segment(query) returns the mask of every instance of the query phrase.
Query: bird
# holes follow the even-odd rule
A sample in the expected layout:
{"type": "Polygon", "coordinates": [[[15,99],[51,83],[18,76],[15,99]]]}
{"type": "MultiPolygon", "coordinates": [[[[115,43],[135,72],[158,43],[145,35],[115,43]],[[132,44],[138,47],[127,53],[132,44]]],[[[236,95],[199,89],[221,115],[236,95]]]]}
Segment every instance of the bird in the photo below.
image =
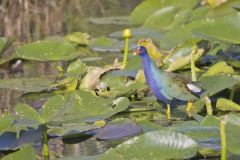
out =
{"type": "Polygon", "coordinates": [[[157,100],[163,103],[166,108],[167,106],[167,115],[168,119],[171,119],[171,109],[175,108],[176,103],[180,102],[189,104],[187,106],[187,111],[189,115],[190,116],[191,116],[191,112],[190,112],[193,104],[192,103],[197,100],[201,98],[202,96],[206,95],[206,90],[202,84],[198,82],[194,82],[190,79],[181,75],[171,72],[164,71],[159,69],[158,67],[151,59],[146,48],[143,46],[138,46],[134,53],[134,55],[139,55],[141,58],[142,65],[146,81],[157,100]]]}

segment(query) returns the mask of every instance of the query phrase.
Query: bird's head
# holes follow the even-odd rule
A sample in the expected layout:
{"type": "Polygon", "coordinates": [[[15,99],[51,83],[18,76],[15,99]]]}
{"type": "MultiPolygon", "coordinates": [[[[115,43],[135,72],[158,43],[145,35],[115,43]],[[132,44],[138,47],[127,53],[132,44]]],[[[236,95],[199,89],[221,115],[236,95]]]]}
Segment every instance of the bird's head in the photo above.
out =
{"type": "Polygon", "coordinates": [[[134,53],[134,55],[138,55],[143,56],[141,55],[147,54],[147,49],[143,46],[138,46],[134,53]]]}

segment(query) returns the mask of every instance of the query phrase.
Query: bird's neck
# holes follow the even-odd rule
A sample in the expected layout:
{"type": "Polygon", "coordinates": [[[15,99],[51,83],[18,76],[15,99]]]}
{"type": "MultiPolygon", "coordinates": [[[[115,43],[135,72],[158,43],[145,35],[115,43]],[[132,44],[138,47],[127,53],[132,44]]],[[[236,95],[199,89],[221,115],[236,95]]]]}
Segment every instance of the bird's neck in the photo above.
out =
{"type": "Polygon", "coordinates": [[[142,55],[141,56],[142,64],[145,76],[146,79],[148,84],[154,79],[156,79],[157,77],[159,78],[161,78],[161,74],[162,76],[163,71],[159,70],[159,69],[156,64],[153,63],[148,54],[144,54],[142,55]],[[154,77],[155,76],[156,76],[156,78],[154,77]]]}

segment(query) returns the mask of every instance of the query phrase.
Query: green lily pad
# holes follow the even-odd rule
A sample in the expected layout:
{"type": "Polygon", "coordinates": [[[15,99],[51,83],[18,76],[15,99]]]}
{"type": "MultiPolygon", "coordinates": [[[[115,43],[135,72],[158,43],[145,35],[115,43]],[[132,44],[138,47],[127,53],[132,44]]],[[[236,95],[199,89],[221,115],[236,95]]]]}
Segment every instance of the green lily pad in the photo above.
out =
{"type": "Polygon", "coordinates": [[[128,97],[148,87],[143,83],[136,81],[131,80],[127,80],[127,77],[116,76],[112,76],[107,74],[102,76],[98,85],[97,84],[98,94],[102,96],[118,97],[123,96],[128,97]]]}
{"type": "Polygon", "coordinates": [[[79,45],[88,45],[89,43],[89,38],[90,36],[86,33],[78,32],[74,32],[72,33],[71,33],[65,36],[65,38],[67,41],[75,43],[79,45]]]}
{"type": "Polygon", "coordinates": [[[216,108],[223,111],[240,111],[240,105],[236,103],[235,103],[232,101],[228,99],[223,98],[219,98],[217,101],[216,108]]]}
{"type": "Polygon", "coordinates": [[[55,95],[57,96],[50,97],[42,107],[41,122],[44,123],[42,124],[47,123],[51,121],[54,121],[57,117],[61,115],[60,112],[65,113],[65,108],[66,98],[64,96],[60,95],[55,95]]]}
{"type": "Polygon", "coordinates": [[[117,146],[116,148],[108,150],[104,155],[101,155],[100,159],[113,159],[113,158],[121,160],[126,159],[136,159],[140,160],[149,159],[155,160],[164,159],[186,159],[195,156],[199,148],[198,144],[195,141],[188,137],[179,133],[166,131],[152,131],[128,140],[117,146]]]}
{"type": "Polygon", "coordinates": [[[200,125],[202,126],[206,126],[219,127],[220,123],[220,119],[217,117],[211,115],[207,115],[206,118],[205,116],[200,125]]]}
{"type": "Polygon", "coordinates": [[[213,66],[208,69],[208,71],[201,75],[203,76],[200,77],[208,76],[212,76],[218,74],[227,74],[234,75],[235,73],[235,72],[231,66],[228,66],[226,62],[219,62],[213,65],[213,66]]]}
{"type": "Polygon", "coordinates": [[[186,9],[188,9],[193,7],[196,5],[197,1],[193,0],[188,0],[184,2],[186,3],[179,3],[179,1],[177,0],[161,0],[163,1],[155,0],[147,0],[149,1],[144,1],[136,7],[133,11],[130,16],[130,20],[135,24],[143,24],[149,16],[151,16],[153,13],[162,8],[170,6],[179,7],[186,9]]]}
{"type": "MultiPolygon", "coordinates": [[[[191,57],[192,47],[189,46],[185,48],[181,48],[179,49],[173,50],[173,56],[169,57],[168,61],[169,60],[171,62],[166,70],[167,71],[172,72],[170,71],[175,71],[179,69],[181,69],[185,67],[190,66],[191,62],[191,57]]],[[[203,55],[204,51],[203,49],[198,49],[196,55],[195,53],[195,58],[194,58],[196,62],[202,55],[203,55]]]]}
{"type": "Polygon", "coordinates": [[[74,61],[71,63],[69,65],[66,72],[67,76],[72,77],[78,77],[82,76],[86,73],[87,69],[87,67],[85,63],[83,63],[80,59],[76,59],[78,60],[74,61]]]}
{"type": "Polygon", "coordinates": [[[161,48],[168,50],[169,50],[175,47],[179,44],[181,44],[188,40],[194,39],[193,38],[193,36],[191,30],[202,25],[206,23],[206,21],[202,19],[200,19],[192,22],[180,27],[175,27],[174,29],[170,30],[164,34],[164,35],[160,37],[160,44],[161,48]]]}
{"type": "Polygon", "coordinates": [[[88,92],[79,90],[73,92],[68,95],[64,96],[58,95],[50,98],[44,105],[42,111],[42,117],[43,122],[50,122],[51,125],[66,123],[89,122],[95,122],[99,120],[103,120],[113,115],[126,109],[129,105],[129,101],[126,97],[121,97],[114,100],[111,98],[106,99],[102,97],[96,96],[88,92]]]}
{"type": "Polygon", "coordinates": [[[13,116],[9,115],[4,115],[0,116],[0,136],[6,131],[10,128],[14,120],[13,116]]]}
{"type": "Polygon", "coordinates": [[[47,131],[49,135],[54,136],[61,136],[65,138],[77,137],[75,136],[78,135],[84,132],[102,127],[96,124],[91,124],[83,122],[81,123],[71,123],[63,124],[60,126],[56,126],[48,125],[48,131],[47,131]]]}
{"type": "Polygon", "coordinates": [[[17,160],[15,159],[22,160],[36,160],[36,156],[34,148],[30,145],[29,146],[25,146],[20,148],[20,150],[13,153],[7,155],[0,160],[17,160]]]}
{"type": "Polygon", "coordinates": [[[169,29],[170,24],[171,24],[174,19],[175,16],[178,11],[178,8],[173,6],[167,6],[169,7],[162,8],[156,11],[148,17],[144,23],[144,27],[149,28],[156,29],[160,29],[164,30],[169,29]]]}
{"type": "Polygon", "coordinates": [[[183,134],[197,141],[203,141],[211,139],[219,139],[220,137],[220,135],[219,128],[210,126],[200,126],[195,124],[188,126],[187,122],[182,124],[183,125],[175,125],[172,127],[163,127],[149,122],[143,121],[144,122],[139,122],[139,125],[143,128],[144,132],[154,131],[156,130],[160,130],[176,132],[183,134]]]}
{"type": "Polygon", "coordinates": [[[1,79],[0,82],[0,88],[10,89],[24,91],[25,93],[28,92],[37,92],[45,90],[48,90],[52,88],[52,85],[54,81],[54,79],[49,77],[40,77],[36,78],[21,78],[13,79],[15,78],[9,79],[1,79]]]}
{"type": "Polygon", "coordinates": [[[119,46],[120,42],[119,40],[105,37],[106,36],[100,36],[102,37],[93,40],[90,44],[90,48],[95,51],[102,52],[119,52],[121,47],[119,46]]]}
{"type": "Polygon", "coordinates": [[[210,96],[215,94],[227,88],[229,88],[233,86],[237,83],[237,80],[231,76],[225,75],[214,75],[212,76],[204,76],[199,78],[199,82],[201,82],[207,90],[207,91],[209,95],[210,96]]]}
{"type": "Polygon", "coordinates": [[[38,41],[26,44],[17,48],[16,49],[16,57],[19,58],[28,60],[43,61],[58,61],[62,60],[65,61],[74,59],[79,56],[75,48],[71,43],[59,40],[44,40],[42,41],[38,41]]]}
{"type": "Polygon", "coordinates": [[[63,157],[56,159],[59,160],[99,160],[99,155],[94,155],[96,156],[84,156],[70,157],[63,157]]]}
{"type": "Polygon", "coordinates": [[[240,118],[238,116],[231,114],[229,116],[228,114],[226,118],[227,122],[225,127],[226,138],[226,142],[227,150],[234,154],[240,155],[240,138],[238,138],[240,134],[240,129],[239,131],[240,123],[240,118]]]}
{"type": "Polygon", "coordinates": [[[38,113],[35,109],[30,106],[26,104],[17,104],[19,105],[15,106],[16,118],[17,118],[16,120],[18,123],[19,126],[19,121],[22,121],[23,124],[28,127],[34,127],[36,129],[39,125],[41,122],[41,121],[40,117],[38,113]]]}
{"type": "Polygon", "coordinates": [[[209,40],[219,41],[232,44],[240,44],[240,39],[238,35],[240,34],[239,21],[240,23],[240,15],[238,14],[233,14],[209,20],[207,21],[209,22],[199,27],[192,30],[193,34],[197,36],[198,37],[203,38],[209,40]]]}

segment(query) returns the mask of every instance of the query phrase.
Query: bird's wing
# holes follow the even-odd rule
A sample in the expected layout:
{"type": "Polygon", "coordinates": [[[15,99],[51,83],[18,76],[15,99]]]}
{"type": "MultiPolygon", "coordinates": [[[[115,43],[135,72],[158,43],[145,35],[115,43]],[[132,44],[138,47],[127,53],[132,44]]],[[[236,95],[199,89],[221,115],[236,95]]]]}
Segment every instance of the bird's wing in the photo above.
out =
{"type": "Polygon", "coordinates": [[[164,81],[164,85],[161,89],[161,93],[170,100],[174,99],[173,98],[185,101],[192,100],[197,100],[200,95],[205,91],[199,83],[193,82],[189,79],[186,77],[180,76],[176,74],[168,72],[165,72],[166,75],[163,80],[164,81]]]}

